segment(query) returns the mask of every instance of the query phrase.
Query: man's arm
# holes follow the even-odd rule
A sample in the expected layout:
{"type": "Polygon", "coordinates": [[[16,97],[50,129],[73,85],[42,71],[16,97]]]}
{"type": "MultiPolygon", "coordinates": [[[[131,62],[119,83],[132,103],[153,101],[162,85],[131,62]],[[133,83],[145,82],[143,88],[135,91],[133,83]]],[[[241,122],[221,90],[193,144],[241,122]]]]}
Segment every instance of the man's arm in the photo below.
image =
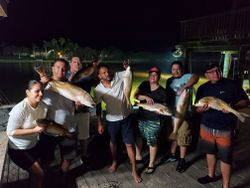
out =
{"type": "Polygon", "coordinates": [[[101,103],[99,103],[96,105],[96,109],[97,121],[97,129],[99,133],[99,134],[103,134],[104,130],[104,127],[101,120],[101,111],[102,111],[101,107],[101,103]]]}
{"type": "Polygon", "coordinates": [[[181,88],[182,90],[187,89],[188,89],[197,83],[199,79],[199,76],[195,74],[192,74],[191,78],[190,78],[186,84],[181,88]]]}
{"type": "Polygon", "coordinates": [[[245,99],[243,100],[241,100],[237,102],[234,106],[234,109],[238,109],[246,107],[249,105],[249,100],[245,99]]]}

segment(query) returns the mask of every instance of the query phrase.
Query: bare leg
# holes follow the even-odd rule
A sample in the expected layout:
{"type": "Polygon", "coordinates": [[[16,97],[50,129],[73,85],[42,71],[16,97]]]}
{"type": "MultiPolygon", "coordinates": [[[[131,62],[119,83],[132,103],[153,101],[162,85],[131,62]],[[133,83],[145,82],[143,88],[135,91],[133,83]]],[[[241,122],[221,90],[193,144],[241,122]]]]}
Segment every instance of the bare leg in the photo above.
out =
{"type": "Polygon", "coordinates": [[[215,176],[215,172],[216,158],[214,154],[208,154],[206,155],[207,159],[208,171],[208,176],[213,177],[215,176]]]}
{"type": "Polygon", "coordinates": [[[36,162],[31,166],[30,171],[30,173],[31,187],[40,188],[42,187],[43,177],[44,179],[44,173],[41,167],[38,162],[36,162]]]}
{"type": "Polygon", "coordinates": [[[141,137],[137,137],[136,140],[136,146],[135,144],[136,152],[136,160],[142,160],[142,143],[143,145],[142,138],[141,137]]]}
{"type": "Polygon", "coordinates": [[[223,179],[223,188],[228,188],[230,187],[230,183],[231,169],[231,165],[223,162],[221,161],[220,163],[221,171],[223,179]]]}
{"type": "Polygon", "coordinates": [[[61,170],[65,173],[67,173],[69,169],[70,165],[70,161],[66,160],[63,160],[61,167],[61,170]]]}
{"type": "Polygon", "coordinates": [[[150,167],[154,167],[155,160],[156,158],[158,148],[157,145],[153,145],[155,146],[149,146],[150,157],[149,166],[150,167]]]}
{"type": "Polygon", "coordinates": [[[180,158],[183,159],[184,159],[186,155],[187,147],[185,146],[180,146],[180,158]]]}
{"type": "Polygon", "coordinates": [[[114,145],[111,141],[110,143],[110,146],[112,158],[112,164],[109,169],[109,171],[113,173],[114,172],[117,170],[117,164],[118,166],[117,159],[117,147],[115,143],[114,145]]]}
{"type": "Polygon", "coordinates": [[[126,145],[128,156],[130,160],[132,168],[132,175],[136,183],[140,183],[142,180],[140,176],[138,175],[136,166],[135,153],[133,146],[130,144],[126,144],[126,145]]]}
{"type": "Polygon", "coordinates": [[[170,152],[171,150],[171,154],[175,154],[176,152],[177,146],[177,142],[176,141],[172,141],[171,148],[170,152]]]}

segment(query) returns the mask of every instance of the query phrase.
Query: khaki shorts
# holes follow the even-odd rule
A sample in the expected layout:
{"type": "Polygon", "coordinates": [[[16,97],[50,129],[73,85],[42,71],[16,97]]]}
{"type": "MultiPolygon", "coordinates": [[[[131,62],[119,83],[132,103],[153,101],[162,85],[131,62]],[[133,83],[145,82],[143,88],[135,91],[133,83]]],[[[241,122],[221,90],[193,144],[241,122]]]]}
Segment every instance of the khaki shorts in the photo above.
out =
{"type": "MultiPolygon", "coordinates": [[[[190,126],[187,121],[184,121],[178,130],[177,138],[176,140],[178,145],[181,146],[189,146],[191,144],[192,140],[192,135],[191,131],[190,126]]],[[[173,129],[173,123],[172,126],[171,132],[169,132],[169,136],[170,135],[173,129]]]]}

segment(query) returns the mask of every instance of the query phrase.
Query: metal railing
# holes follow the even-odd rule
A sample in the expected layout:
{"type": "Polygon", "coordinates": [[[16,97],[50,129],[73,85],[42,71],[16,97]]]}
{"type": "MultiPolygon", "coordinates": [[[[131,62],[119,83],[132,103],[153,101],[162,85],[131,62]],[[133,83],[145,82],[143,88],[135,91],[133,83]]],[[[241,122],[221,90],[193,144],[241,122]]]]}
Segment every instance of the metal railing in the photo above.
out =
{"type": "Polygon", "coordinates": [[[243,9],[231,11],[223,14],[218,14],[210,16],[203,17],[189,20],[181,21],[181,35],[182,41],[219,41],[223,40],[244,39],[250,39],[250,7],[248,7],[243,9]]]}

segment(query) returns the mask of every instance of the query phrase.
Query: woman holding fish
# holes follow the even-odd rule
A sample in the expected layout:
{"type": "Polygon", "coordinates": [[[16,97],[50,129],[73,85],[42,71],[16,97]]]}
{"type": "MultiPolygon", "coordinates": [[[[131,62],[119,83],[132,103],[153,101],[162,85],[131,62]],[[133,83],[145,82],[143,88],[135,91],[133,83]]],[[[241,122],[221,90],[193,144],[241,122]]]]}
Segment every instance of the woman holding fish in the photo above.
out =
{"type": "Polygon", "coordinates": [[[184,74],[182,62],[178,61],[174,61],[171,65],[171,69],[172,77],[167,80],[166,87],[167,99],[170,103],[171,108],[175,111],[175,115],[172,119],[172,123],[173,131],[168,138],[173,141],[171,145],[170,153],[167,157],[166,162],[173,162],[177,160],[176,154],[177,146],[180,146],[180,156],[178,164],[176,170],[181,173],[185,171],[186,165],[185,159],[187,148],[191,143],[191,132],[189,124],[187,120],[188,116],[191,112],[191,92],[193,85],[197,83],[199,79],[198,75],[188,73],[184,74]],[[188,114],[187,111],[190,111],[188,114]]]}
{"type": "Polygon", "coordinates": [[[218,155],[220,159],[220,167],[223,179],[223,187],[226,188],[230,187],[231,168],[232,160],[232,149],[233,145],[232,140],[232,134],[236,121],[236,117],[229,108],[234,108],[236,109],[248,106],[249,100],[246,94],[242,88],[233,81],[225,78],[222,78],[220,69],[219,64],[215,63],[209,63],[206,68],[205,72],[205,76],[209,81],[202,85],[198,89],[196,99],[201,106],[197,104],[197,112],[202,113],[201,125],[200,132],[199,149],[202,153],[206,153],[208,169],[208,173],[205,177],[198,178],[198,183],[204,184],[217,181],[218,179],[215,175],[216,159],[216,155],[218,155]],[[205,97],[211,97],[206,102],[202,104],[201,100],[205,97]],[[229,104],[225,109],[224,103],[229,104]],[[220,102],[221,99],[224,102],[220,102]]]}
{"type": "MultiPolygon", "coordinates": [[[[145,172],[147,174],[152,174],[155,170],[155,162],[158,148],[157,146],[158,138],[161,127],[161,115],[158,113],[152,112],[143,108],[139,108],[138,119],[138,124],[139,130],[142,136],[147,139],[147,144],[149,147],[150,160],[145,172]]],[[[146,103],[152,106],[156,103],[166,103],[166,95],[165,90],[159,83],[161,72],[159,68],[157,67],[151,67],[148,72],[149,74],[148,81],[146,81],[142,82],[135,92],[134,97],[139,100],[140,100],[140,103],[146,103]]],[[[137,152],[141,153],[140,149],[143,148],[139,145],[143,142],[140,142],[138,146],[139,151],[137,152]]]]}
{"type": "Polygon", "coordinates": [[[7,129],[7,133],[9,140],[8,153],[12,161],[22,168],[29,171],[31,179],[31,187],[42,187],[42,183],[44,175],[43,169],[41,167],[39,163],[39,159],[41,154],[41,149],[38,143],[38,137],[39,133],[44,132],[44,127],[37,126],[36,120],[40,118],[44,118],[47,112],[47,108],[45,104],[41,102],[43,95],[43,85],[39,82],[35,80],[31,80],[28,85],[26,92],[27,97],[20,102],[15,106],[14,106],[9,115],[10,115],[8,122],[7,129]]]}

